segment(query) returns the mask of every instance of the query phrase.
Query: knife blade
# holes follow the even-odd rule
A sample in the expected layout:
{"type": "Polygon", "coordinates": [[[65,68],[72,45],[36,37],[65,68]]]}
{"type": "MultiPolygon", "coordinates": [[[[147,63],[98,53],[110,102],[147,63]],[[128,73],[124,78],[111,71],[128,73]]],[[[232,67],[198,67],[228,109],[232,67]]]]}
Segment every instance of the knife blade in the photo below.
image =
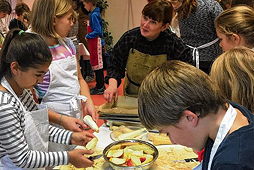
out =
{"type": "Polygon", "coordinates": [[[91,156],[88,157],[89,160],[94,161],[96,159],[98,159],[104,155],[100,154],[99,155],[91,156]]]}
{"type": "Polygon", "coordinates": [[[187,159],[179,160],[174,160],[174,162],[197,162],[198,160],[198,158],[185,158],[187,159]]]}

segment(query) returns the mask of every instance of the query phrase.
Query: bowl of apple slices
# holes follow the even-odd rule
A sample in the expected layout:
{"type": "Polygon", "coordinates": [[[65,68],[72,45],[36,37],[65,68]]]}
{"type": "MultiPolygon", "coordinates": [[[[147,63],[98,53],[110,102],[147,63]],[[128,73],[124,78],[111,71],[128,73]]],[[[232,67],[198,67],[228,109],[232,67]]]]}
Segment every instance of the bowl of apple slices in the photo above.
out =
{"type": "Polygon", "coordinates": [[[103,156],[105,160],[109,163],[112,168],[116,170],[120,169],[127,170],[134,170],[149,169],[158,157],[158,151],[156,147],[152,144],[145,141],[133,139],[129,139],[131,140],[120,140],[112,143],[106,147],[103,151],[103,156]]]}

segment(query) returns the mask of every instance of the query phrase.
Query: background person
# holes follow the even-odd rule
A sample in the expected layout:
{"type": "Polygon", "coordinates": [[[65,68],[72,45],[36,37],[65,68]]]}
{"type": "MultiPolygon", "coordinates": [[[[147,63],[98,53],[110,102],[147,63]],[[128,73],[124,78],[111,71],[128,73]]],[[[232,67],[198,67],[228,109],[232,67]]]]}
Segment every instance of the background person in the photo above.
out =
{"type": "Polygon", "coordinates": [[[178,20],[181,39],[192,49],[193,53],[193,58],[196,63],[196,67],[199,68],[208,74],[210,72],[210,68],[212,64],[216,57],[222,53],[216,33],[214,22],[215,19],[223,10],[217,1],[213,0],[168,0],[172,5],[177,15],[176,19],[178,20]]]}
{"type": "Polygon", "coordinates": [[[253,49],[254,47],[254,9],[250,7],[244,6],[238,6],[231,8],[224,11],[216,18],[215,23],[217,35],[220,40],[220,46],[222,47],[223,51],[226,51],[239,46],[244,46],[253,49]]]}
{"type": "Polygon", "coordinates": [[[191,50],[177,36],[168,29],[170,22],[171,22],[173,9],[170,3],[166,0],[155,0],[157,1],[152,1],[145,6],[142,12],[140,27],[135,28],[124,33],[120,40],[115,45],[112,51],[112,59],[108,72],[107,80],[110,84],[104,93],[104,98],[109,102],[111,102],[117,98],[118,93],[117,88],[120,84],[122,78],[126,75],[124,87],[124,93],[125,95],[137,97],[139,86],[148,73],[157,66],[169,60],[176,59],[191,63],[192,63],[191,50]]]}
{"type": "Polygon", "coordinates": [[[161,132],[167,134],[173,144],[178,144],[193,148],[194,150],[199,151],[205,148],[204,158],[202,168],[208,170],[217,170],[221,169],[226,170],[238,169],[241,170],[254,168],[254,159],[252,156],[254,149],[252,145],[254,138],[253,132],[254,128],[253,120],[254,116],[249,110],[235,103],[227,102],[220,92],[217,86],[211,80],[208,75],[193,66],[180,61],[169,61],[151,72],[144,80],[141,85],[138,98],[139,110],[139,117],[143,125],[149,129],[157,129],[161,132]]]}
{"type": "Polygon", "coordinates": [[[9,24],[9,30],[13,29],[14,28],[18,28],[24,30],[24,31],[28,29],[29,23],[30,10],[28,6],[24,3],[18,3],[15,8],[15,12],[17,16],[17,17],[11,20],[9,24]]]}
{"type": "Polygon", "coordinates": [[[223,95],[229,100],[240,104],[245,107],[253,113],[254,113],[254,64],[253,66],[254,60],[254,51],[250,49],[242,47],[237,47],[227,51],[217,58],[214,62],[211,69],[210,75],[212,80],[217,84],[221,91],[223,95]]]}
{"type": "Polygon", "coordinates": [[[96,7],[98,0],[83,0],[84,6],[89,13],[89,21],[87,27],[87,33],[89,33],[85,36],[86,38],[88,43],[88,47],[90,55],[90,62],[95,74],[96,86],[93,88],[89,90],[92,95],[96,95],[103,94],[105,89],[104,83],[103,62],[103,54],[102,56],[103,51],[102,49],[105,44],[105,42],[103,39],[103,35],[102,20],[99,7],[96,7]]]}
{"type": "Polygon", "coordinates": [[[2,18],[5,18],[7,14],[8,15],[12,14],[11,13],[11,9],[12,10],[9,2],[5,0],[0,0],[0,49],[4,40],[5,35],[7,34],[8,29],[7,29],[5,24],[3,23],[2,18]]]}
{"type": "MultiPolygon", "coordinates": [[[[60,125],[67,125],[79,131],[83,130],[82,126],[83,122],[78,119],[83,116],[81,111],[81,115],[73,108],[70,102],[72,98],[80,94],[85,95],[88,99],[86,103],[85,102],[84,114],[91,114],[95,120],[96,118],[95,109],[89,91],[89,87],[82,77],[79,64],[76,56],[75,47],[70,39],[66,38],[74,23],[75,15],[72,5],[72,0],[37,0],[33,5],[31,26],[33,32],[40,34],[44,39],[48,45],[52,55],[53,59],[48,71],[44,77],[43,82],[37,85],[37,90],[41,99],[41,103],[47,105],[52,110],[58,113],[58,114],[50,112],[49,117],[51,122],[59,124],[59,120],[66,122],[66,123],[60,125]]],[[[59,146],[56,144],[51,143],[49,147],[51,151],[66,150],[70,149],[70,147],[63,146],[59,146]]]]}

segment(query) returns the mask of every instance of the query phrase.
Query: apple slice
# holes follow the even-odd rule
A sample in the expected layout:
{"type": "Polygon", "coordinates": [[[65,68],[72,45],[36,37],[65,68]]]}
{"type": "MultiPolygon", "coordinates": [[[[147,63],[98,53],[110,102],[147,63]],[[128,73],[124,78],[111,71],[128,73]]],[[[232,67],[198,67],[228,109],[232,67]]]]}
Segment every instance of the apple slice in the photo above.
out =
{"type": "Polygon", "coordinates": [[[141,161],[140,161],[139,157],[135,156],[131,156],[131,161],[133,162],[134,166],[138,166],[141,165],[141,161]]]}
{"type": "Polygon", "coordinates": [[[153,160],[153,156],[149,154],[145,154],[144,157],[145,157],[145,161],[141,163],[144,164],[151,162],[153,160]]]}
{"type": "Polygon", "coordinates": [[[110,161],[115,164],[120,165],[125,163],[127,161],[125,159],[121,158],[110,158],[110,161]]]}
{"type": "Polygon", "coordinates": [[[122,156],[124,152],[123,149],[117,149],[119,150],[115,150],[115,151],[112,156],[112,157],[117,158],[122,156]]]}
{"type": "Polygon", "coordinates": [[[143,150],[139,151],[133,151],[132,154],[134,156],[142,157],[143,155],[143,150]]]}

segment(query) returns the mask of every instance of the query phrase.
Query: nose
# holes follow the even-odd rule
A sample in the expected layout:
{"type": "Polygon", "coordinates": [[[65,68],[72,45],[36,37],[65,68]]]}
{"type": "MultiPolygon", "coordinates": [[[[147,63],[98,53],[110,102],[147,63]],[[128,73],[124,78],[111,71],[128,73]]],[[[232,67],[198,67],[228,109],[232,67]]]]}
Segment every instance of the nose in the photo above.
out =
{"type": "Polygon", "coordinates": [[[143,26],[148,27],[149,23],[149,21],[144,21],[143,26]]]}

